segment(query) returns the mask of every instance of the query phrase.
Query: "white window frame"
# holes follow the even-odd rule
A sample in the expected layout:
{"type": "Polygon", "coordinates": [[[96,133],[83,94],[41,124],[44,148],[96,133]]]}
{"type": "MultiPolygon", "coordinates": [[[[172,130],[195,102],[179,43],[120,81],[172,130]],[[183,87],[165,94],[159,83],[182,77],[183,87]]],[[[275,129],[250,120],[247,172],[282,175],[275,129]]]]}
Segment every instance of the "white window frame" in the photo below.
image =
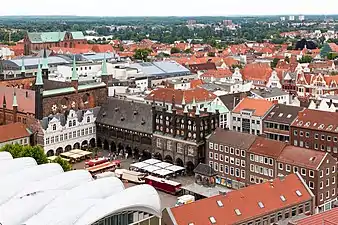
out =
{"type": "Polygon", "coordinates": [[[213,149],[213,143],[211,142],[209,142],[209,149],[213,149]]]}
{"type": "Polygon", "coordinates": [[[212,159],[213,159],[213,152],[209,152],[209,158],[212,159]]]}

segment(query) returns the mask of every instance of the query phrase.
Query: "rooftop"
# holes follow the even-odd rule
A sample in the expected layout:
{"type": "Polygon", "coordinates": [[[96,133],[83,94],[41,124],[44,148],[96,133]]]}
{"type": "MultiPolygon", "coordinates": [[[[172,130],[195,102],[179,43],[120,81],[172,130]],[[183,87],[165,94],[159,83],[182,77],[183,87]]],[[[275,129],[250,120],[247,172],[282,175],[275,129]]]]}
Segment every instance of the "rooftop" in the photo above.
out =
{"type": "Polygon", "coordinates": [[[297,118],[299,110],[300,111],[304,109],[301,107],[288,105],[282,104],[278,104],[273,107],[273,108],[265,117],[264,119],[265,121],[274,122],[278,123],[291,125],[292,122],[297,118]]]}
{"type": "Polygon", "coordinates": [[[286,95],[290,95],[288,93],[284,91],[279,88],[270,88],[266,89],[258,89],[260,90],[254,89],[250,91],[255,95],[257,95],[265,99],[270,98],[286,95]]]}
{"type": "Polygon", "coordinates": [[[253,144],[251,146],[249,150],[249,152],[258,154],[266,156],[269,156],[274,158],[278,158],[278,157],[286,146],[286,143],[278,141],[268,139],[261,137],[257,137],[253,144]]]}
{"type": "Polygon", "coordinates": [[[143,72],[144,73],[150,76],[156,76],[177,75],[181,75],[190,74],[190,71],[186,68],[179,64],[174,61],[159,61],[157,62],[152,62],[134,63],[129,66],[132,68],[136,68],[143,72]]]}
{"type": "Polygon", "coordinates": [[[274,102],[268,101],[264,99],[244,98],[235,108],[232,113],[236,113],[240,114],[242,110],[251,110],[253,111],[252,115],[255,116],[261,117],[267,114],[267,113],[275,104],[274,102]]]}
{"type": "Polygon", "coordinates": [[[328,132],[333,132],[337,133],[338,131],[338,114],[335,112],[317,111],[319,110],[304,109],[304,110],[299,112],[298,114],[298,118],[292,123],[292,126],[302,128],[312,129],[315,130],[320,130],[328,132]]]}
{"type": "Polygon", "coordinates": [[[272,181],[254,185],[230,192],[225,195],[220,195],[204,199],[184,205],[168,209],[171,213],[177,224],[188,225],[186,224],[203,225],[210,224],[210,218],[213,217],[217,224],[238,224],[245,221],[275,212],[285,207],[289,207],[307,201],[311,201],[313,196],[312,192],[308,190],[299,174],[298,173],[286,176],[284,180],[276,179],[272,181]],[[286,200],[282,201],[282,196],[286,200]],[[297,194],[296,192],[300,193],[301,195],[297,194]]]}
{"type": "Polygon", "coordinates": [[[208,141],[211,142],[227,145],[231,147],[234,147],[239,148],[245,150],[245,149],[249,149],[252,144],[253,144],[257,137],[257,136],[249,134],[226,130],[219,128],[217,128],[214,132],[210,134],[207,138],[208,141]]]}
{"type": "Polygon", "coordinates": [[[319,151],[303,148],[293,146],[289,145],[289,146],[285,147],[278,158],[278,161],[291,164],[296,165],[307,168],[316,169],[320,166],[327,153],[319,151]]]}
{"type": "Polygon", "coordinates": [[[8,141],[15,140],[27,137],[29,137],[32,133],[27,127],[27,126],[21,123],[10,123],[12,124],[2,125],[0,127],[0,143],[6,142],[8,141]]]}
{"type": "Polygon", "coordinates": [[[333,209],[313,215],[307,217],[302,219],[300,219],[292,223],[292,224],[297,225],[334,225],[338,224],[338,208],[333,208],[333,209]]]}
{"type": "Polygon", "coordinates": [[[26,113],[35,114],[35,92],[31,90],[29,90],[17,88],[10,87],[0,86],[0,106],[2,109],[3,103],[3,96],[5,96],[6,100],[6,108],[10,110],[13,110],[13,97],[15,91],[17,99],[18,107],[18,111],[21,112],[26,113]]]}

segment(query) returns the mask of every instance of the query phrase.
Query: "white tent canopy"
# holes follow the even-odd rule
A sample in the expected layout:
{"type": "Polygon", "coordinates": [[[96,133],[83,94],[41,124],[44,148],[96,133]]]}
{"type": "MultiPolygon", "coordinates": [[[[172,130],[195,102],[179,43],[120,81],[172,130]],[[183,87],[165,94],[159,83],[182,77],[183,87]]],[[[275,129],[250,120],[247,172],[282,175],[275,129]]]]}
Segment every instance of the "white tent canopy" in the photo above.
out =
{"type": "Polygon", "coordinates": [[[165,169],[159,169],[161,170],[157,170],[152,173],[162,176],[166,176],[171,174],[175,172],[165,169]]]}
{"type": "Polygon", "coordinates": [[[180,171],[185,170],[185,168],[180,166],[173,165],[169,167],[166,167],[167,170],[172,170],[170,171],[176,172],[180,171]]]}
{"type": "Polygon", "coordinates": [[[8,152],[4,151],[6,152],[0,152],[0,161],[5,160],[9,160],[13,159],[12,155],[8,152]]]}
{"type": "Polygon", "coordinates": [[[156,166],[164,169],[165,168],[172,166],[172,164],[170,163],[165,162],[161,162],[154,165],[156,166]]]}
{"type": "Polygon", "coordinates": [[[150,166],[143,167],[142,170],[144,170],[148,172],[152,173],[157,170],[160,170],[162,168],[152,165],[148,165],[150,166]]]}
{"type": "Polygon", "coordinates": [[[149,159],[142,162],[148,164],[150,165],[153,165],[162,162],[160,160],[154,159],[149,159]]]}
{"type": "Polygon", "coordinates": [[[24,157],[22,158],[18,158],[11,160],[5,160],[1,162],[0,167],[0,177],[8,174],[17,172],[23,169],[32,167],[37,166],[37,163],[34,158],[28,157],[24,157]]]}
{"type": "Polygon", "coordinates": [[[138,162],[131,164],[130,167],[141,169],[147,166],[149,166],[149,164],[142,162],[138,162]]]}

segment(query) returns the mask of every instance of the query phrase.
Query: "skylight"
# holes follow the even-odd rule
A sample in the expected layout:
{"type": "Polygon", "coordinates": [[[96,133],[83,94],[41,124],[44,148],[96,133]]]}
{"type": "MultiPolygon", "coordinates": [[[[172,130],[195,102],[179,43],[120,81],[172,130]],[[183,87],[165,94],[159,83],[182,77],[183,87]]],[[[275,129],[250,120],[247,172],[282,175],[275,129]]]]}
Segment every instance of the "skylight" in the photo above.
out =
{"type": "Polygon", "coordinates": [[[213,224],[217,223],[216,222],[216,219],[213,217],[209,217],[210,222],[213,224]]]}
{"type": "Polygon", "coordinates": [[[258,202],[258,204],[260,208],[264,208],[264,204],[262,202],[258,202]]]}
{"type": "Polygon", "coordinates": [[[323,129],[324,128],[324,124],[322,124],[317,128],[319,129],[323,129]]]}
{"type": "Polygon", "coordinates": [[[241,213],[239,209],[235,209],[235,212],[238,217],[239,215],[240,217],[241,213]]]}
{"type": "Polygon", "coordinates": [[[223,207],[223,204],[221,200],[218,200],[217,203],[219,207],[223,207]]]}
{"type": "Polygon", "coordinates": [[[286,200],[286,198],[282,195],[281,194],[280,198],[284,203],[286,200]]]}
{"type": "Polygon", "coordinates": [[[277,116],[282,117],[283,115],[283,113],[281,113],[277,116]]]}
{"type": "Polygon", "coordinates": [[[291,116],[293,115],[289,114],[288,113],[287,118],[291,118],[291,116]]]}
{"type": "Polygon", "coordinates": [[[297,197],[298,195],[299,197],[303,195],[302,194],[299,190],[296,190],[297,197]]]}

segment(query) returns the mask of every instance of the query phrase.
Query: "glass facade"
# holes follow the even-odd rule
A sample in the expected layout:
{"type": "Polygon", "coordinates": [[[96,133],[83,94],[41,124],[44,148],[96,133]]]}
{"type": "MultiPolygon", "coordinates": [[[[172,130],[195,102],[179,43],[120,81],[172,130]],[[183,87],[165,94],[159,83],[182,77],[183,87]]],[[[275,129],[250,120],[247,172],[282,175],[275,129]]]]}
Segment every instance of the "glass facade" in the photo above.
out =
{"type": "Polygon", "coordinates": [[[118,214],[110,215],[92,224],[93,225],[132,225],[130,224],[139,225],[137,224],[157,225],[159,224],[159,220],[156,216],[150,215],[146,213],[135,211],[125,211],[127,212],[122,212],[118,214]]]}

